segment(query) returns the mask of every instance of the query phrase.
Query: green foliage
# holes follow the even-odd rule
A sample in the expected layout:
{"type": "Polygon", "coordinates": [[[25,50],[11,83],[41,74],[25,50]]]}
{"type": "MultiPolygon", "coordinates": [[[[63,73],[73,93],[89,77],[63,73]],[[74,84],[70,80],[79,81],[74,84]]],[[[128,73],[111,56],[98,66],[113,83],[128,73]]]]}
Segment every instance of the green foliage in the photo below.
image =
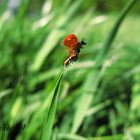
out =
{"type": "Polygon", "coordinates": [[[62,79],[62,74],[64,73],[62,73],[59,78],[55,88],[55,90],[53,94],[51,103],[49,108],[48,109],[48,113],[47,111],[46,115],[43,131],[42,136],[42,140],[50,140],[52,132],[52,129],[56,114],[56,110],[58,105],[59,97],[60,96],[59,93],[60,84],[62,79]]]}
{"type": "Polygon", "coordinates": [[[61,0],[33,1],[35,2],[26,0],[21,3],[19,8],[16,12],[6,8],[7,0],[2,3],[0,10],[0,71],[0,104],[1,108],[0,115],[1,116],[0,127],[6,122],[10,124],[12,131],[3,131],[0,129],[0,140],[13,139],[13,131],[16,131],[16,140],[28,140],[33,139],[37,140],[42,138],[42,140],[108,140],[121,140],[139,139],[140,135],[139,119],[140,115],[139,106],[140,99],[139,95],[140,89],[140,63],[139,58],[140,54],[139,43],[140,45],[139,35],[140,25],[139,27],[140,18],[135,13],[138,6],[139,8],[138,0],[131,0],[128,4],[126,0],[122,1],[110,1],[104,2],[101,0],[96,1],[86,0],[79,0],[75,1],[71,0],[66,0],[62,2],[61,0]],[[75,33],[80,41],[83,36],[87,44],[80,54],[78,61],[74,63],[68,68],[64,68],[63,80],[62,80],[63,62],[67,55],[66,49],[63,45],[63,38],[70,33],[75,33]],[[19,133],[16,126],[25,124],[25,128],[19,133]],[[132,12],[124,19],[133,5],[132,12]],[[116,11],[122,9],[122,12],[116,11]],[[111,13],[103,13],[108,11],[111,13]],[[58,79],[57,84],[55,79],[58,79]],[[61,80],[62,83],[60,88],[61,80]]]}

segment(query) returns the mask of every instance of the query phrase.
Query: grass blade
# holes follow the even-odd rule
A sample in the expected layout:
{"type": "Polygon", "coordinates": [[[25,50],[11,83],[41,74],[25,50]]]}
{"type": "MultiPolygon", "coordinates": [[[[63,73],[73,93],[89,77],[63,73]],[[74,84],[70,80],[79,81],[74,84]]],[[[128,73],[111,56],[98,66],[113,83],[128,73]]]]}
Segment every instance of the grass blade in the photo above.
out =
{"type": "Polygon", "coordinates": [[[59,90],[63,74],[64,73],[61,73],[56,84],[56,85],[53,95],[51,103],[48,111],[46,115],[45,120],[44,127],[42,133],[42,140],[50,140],[52,132],[52,129],[55,118],[56,111],[59,99],[59,90]]]}
{"type": "Polygon", "coordinates": [[[102,66],[104,59],[108,52],[111,47],[111,45],[113,41],[114,40],[117,33],[120,27],[120,26],[122,23],[124,19],[133,6],[137,1],[138,0],[130,0],[126,6],[125,6],[120,15],[115,23],[114,27],[113,28],[107,38],[105,42],[101,52],[97,58],[97,68],[100,68],[102,66]]]}
{"type": "Polygon", "coordinates": [[[132,7],[137,1],[138,0],[130,0],[128,4],[128,5],[125,6],[116,22],[106,40],[106,42],[105,42],[101,52],[97,57],[96,64],[93,70],[91,70],[84,83],[83,88],[84,86],[83,91],[89,90],[93,90],[93,92],[89,93],[84,93],[84,91],[79,99],[78,98],[79,106],[75,109],[77,110],[74,115],[73,123],[72,128],[72,133],[76,133],[78,130],[83,121],[84,117],[85,119],[86,112],[90,107],[90,106],[93,101],[95,94],[96,91],[101,79],[103,74],[104,74],[104,69],[101,69],[102,66],[106,56],[116,35],[120,26],[122,23],[125,17],[132,7]],[[83,99],[89,102],[85,102],[84,105],[84,109],[82,105],[83,103],[83,99]],[[76,121],[78,117],[78,122],[77,120],[75,124],[75,119],[76,121]],[[80,116],[80,120],[79,118],[80,116]]]}

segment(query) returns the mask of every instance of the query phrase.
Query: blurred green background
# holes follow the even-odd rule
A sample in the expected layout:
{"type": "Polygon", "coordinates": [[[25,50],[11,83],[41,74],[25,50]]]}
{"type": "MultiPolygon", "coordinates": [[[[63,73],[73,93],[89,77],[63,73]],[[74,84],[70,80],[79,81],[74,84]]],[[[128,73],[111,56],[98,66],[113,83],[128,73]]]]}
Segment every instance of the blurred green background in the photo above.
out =
{"type": "Polygon", "coordinates": [[[63,45],[63,40],[68,34],[73,33],[77,35],[80,41],[83,36],[87,44],[81,52],[79,56],[79,60],[68,68],[64,68],[64,74],[60,90],[60,98],[52,133],[52,140],[134,140],[139,139],[140,135],[140,45],[140,15],[140,0],[134,5],[122,24],[116,37],[112,45],[103,61],[103,68],[99,75],[96,75],[96,72],[92,70],[96,63],[95,59],[102,50],[102,47],[107,37],[123,8],[128,2],[128,0],[20,0],[2,0],[0,3],[0,108],[0,126],[6,123],[12,127],[9,132],[0,130],[0,140],[40,140],[46,112],[51,100],[51,95],[55,87],[56,81],[58,76],[63,69],[63,61],[68,55],[66,49],[63,45]],[[25,127],[20,134],[20,130],[25,123],[25,127]],[[94,79],[90,78],[90,75],[94,75],[94,79]]]}

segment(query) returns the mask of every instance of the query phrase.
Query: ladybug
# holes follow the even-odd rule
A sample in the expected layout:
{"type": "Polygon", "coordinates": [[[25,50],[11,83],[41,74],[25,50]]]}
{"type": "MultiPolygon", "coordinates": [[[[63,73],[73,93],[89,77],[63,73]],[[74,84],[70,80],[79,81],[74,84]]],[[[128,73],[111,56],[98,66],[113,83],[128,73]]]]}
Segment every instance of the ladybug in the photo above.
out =
{"type": "Polygon", "coordinates": [[[71,62],[73,62],[77,61],[79,53],[80,53],[80,50],[84,47],[82,46],[87,44],[84,42],[84,38],[82,41],[78,42],[78,40],[77,36],[73,34],[68,34],[70,35],[66,36],[63,42],[64,46],[66,46],[66,47],[69,52],[69,56],[65,59],[64,64],[65,67],[68,67],[71,62]]]}

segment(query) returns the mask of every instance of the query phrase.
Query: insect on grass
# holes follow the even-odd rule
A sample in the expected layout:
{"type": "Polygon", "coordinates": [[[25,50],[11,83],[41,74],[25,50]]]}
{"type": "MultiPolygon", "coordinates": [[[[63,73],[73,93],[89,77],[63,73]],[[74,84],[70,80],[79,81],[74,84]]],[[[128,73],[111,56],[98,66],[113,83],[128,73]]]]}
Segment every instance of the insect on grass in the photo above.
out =
{"type": "Polygon", "coordinates": [[[78,42],[78,40],[77,36],[73,34],[69,34],[68,37],[67,35],[63,42],[64,46],[66,46],[68,51],[69,51],[69,55],[64,61],[64,66],[67,67],[71,64],[70,63],[77,61],[78,59],[79,54],[84,45],[86,45],[85,41],[84,40],[83,38],[82,41],[78,42]]]}

